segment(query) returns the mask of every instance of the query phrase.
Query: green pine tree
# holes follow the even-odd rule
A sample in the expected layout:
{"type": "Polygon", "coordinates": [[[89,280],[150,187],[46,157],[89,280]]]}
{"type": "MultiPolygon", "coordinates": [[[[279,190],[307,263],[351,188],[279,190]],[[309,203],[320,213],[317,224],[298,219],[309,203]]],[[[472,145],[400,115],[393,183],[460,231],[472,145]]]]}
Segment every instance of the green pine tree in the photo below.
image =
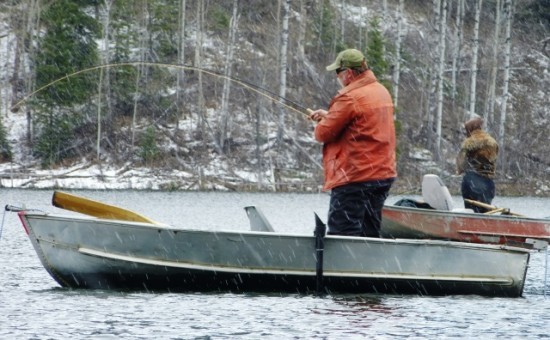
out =
{"type": "Polygon", "coordinates": [[[91,93],[97,86],[97,72],[78,72],[97,65],[98,59],[96,40],[100,33],[100,26],[94,18],[85,13],[86,5],[94,3],[88,1],[66,0],[58,0],[50,3],[43,12],[41,18],[45,33],[39,41],[39,48],[35,57],[36,87],[41,90],[37,93],[34,108],[36,112],[36,125],[38,129],[37,146],[34,153],[42,159],[44,165],[55,163],[71,155],[62,145],[69,145],[79,136],[74,132],[79,126],[74,124],[80,121],[81,110],[76,108],[77,105],[89,102],[91,93]]]}
{"type": "Polygon", "coordinates": [[[389,65],[385,55],[385,41],[380,30],[379,18],[374,17],[370,22],[370,29],[368,35],[368,39],[366,59],[369,66],[373,71],[378,78],[381,79],[385,78],[386,75],[388,75],[389,65]]]}
{"type": "Polygon", "coordinates": [[[145,164],[151,166],[154,161],[159,157],[160,151],[157,145],[156,138],[156,130],[152,127],[148,127],[146,130],[144,135],[140,143],[140,156],[145,164]]]}
{"type": "Polygon", "coordinates": [[[7,134],[7,133],[0,117],[0,163],[13,160],[12,159],[12,152],[11,147],[8,141],[7,134]]]}
{"type": "Polygon", "coordinates": [[[78,4],[78,1],[66,0],[58,0],[53,2],[44,11],[41,18],[45,29],[45,34],[39,42],[39,48],[35,59],[37,88],[47,87],[45,89],[37,93],[37,98],[44,104],[51,107],[60,106],[70,106],[88,101],[90,94],[90,89],[95,86],[97,77],[95,73],[74,74],[79,71],[97,65],[98,59],[97,45],[95,41],[100,35],[100,26],[94,18],[83,12],[84,8],[78,4]]]}

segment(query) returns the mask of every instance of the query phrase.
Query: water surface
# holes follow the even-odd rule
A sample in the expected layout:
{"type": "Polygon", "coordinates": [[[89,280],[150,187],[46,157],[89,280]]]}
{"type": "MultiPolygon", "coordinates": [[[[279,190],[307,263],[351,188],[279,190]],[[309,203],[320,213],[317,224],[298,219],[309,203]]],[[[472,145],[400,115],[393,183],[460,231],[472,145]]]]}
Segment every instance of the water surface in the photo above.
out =
{"type": "MultiPolygon", "coordinates": [[[[523,298],[494,298],[475,296],[457,296],[441,297],[381,295],[340,295],[321,298],[299,294],[165,293],[136,293],[105,291],[62,289],[44,270],[15,213],[3,214],[4,222],[0,243],[0,339],[197,339],[217,339],[238,338],[251,339],[326,338],[335,339],[358,338],[484,338],[550,338],[550,297],[544,297],[545,253],[533,253],[523,298]]],[[[243,206],[258,205],[276,230],[306,234],[313,233],[315,211],[325,221],[329,198],[327,194],[264,194],[234,193],[103,191],[78,191],[77,194],[134,210],[158,221],[184,228],[247,230],[249,225],[243,206]]],[[[21,205],[50,212],[74,214],[51,206],[52,190],[0,189],[0,204],[21,205]]],[[[498,198],[492,203],[532,217],[550,217],[550,198],[498,198]]],[[[396,201],[401,197],[389,197],[388,204],[396,201]]],[[[461,200],[454,197],[458,206],[461,200]]]]}

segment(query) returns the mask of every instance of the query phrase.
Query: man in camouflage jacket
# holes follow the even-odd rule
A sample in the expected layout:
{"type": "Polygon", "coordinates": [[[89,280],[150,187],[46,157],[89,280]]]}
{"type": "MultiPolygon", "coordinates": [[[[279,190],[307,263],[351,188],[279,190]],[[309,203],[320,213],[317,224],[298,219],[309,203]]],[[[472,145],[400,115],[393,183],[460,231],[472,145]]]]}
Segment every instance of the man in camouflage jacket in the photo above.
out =
{"type": "MultiPolygon", "coordinates": [[[[463,198],[473,200],[490,205],[495,195],[495,187],[493,179],[495,175],[496,162],[498,155],[498,145],[494,138],[482,129],[483,120],[477,117],[467,121],[464,125],[467,138],[463,142],[457,158],[457,174],[464,174],[461,189],[463,198]]],[[[465,208],[469,208],[477,212],[484,212],[485,210],[481,207],[464,202],[465,208]]]]}

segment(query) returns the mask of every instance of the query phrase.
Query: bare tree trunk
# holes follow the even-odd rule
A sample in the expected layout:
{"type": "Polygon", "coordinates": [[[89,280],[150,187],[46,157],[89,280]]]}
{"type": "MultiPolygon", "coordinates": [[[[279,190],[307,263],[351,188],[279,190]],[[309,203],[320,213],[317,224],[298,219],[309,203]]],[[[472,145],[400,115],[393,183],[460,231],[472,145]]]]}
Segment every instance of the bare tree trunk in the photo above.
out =
{"type": "Polygon", "coordinates": [[[204,0],[197,0],[197,35],[195,51],[195,58],[194,65],[199,69],[198,74],[198,85],[197,107],[199,120],[199,124],[201,133],[204,141],[205,136],[206,128],[205,130],[204,104],[203,88],[202,73],[200,70],[201,66],[203,38],[203,34],[202,36],[204,21],[203,23],[204,15],[204,0]]]}
{"type": "Polygon", "coordinates": [[[366,51],[366,47],[368,43],[368,12],[367,1],[369,0],[365,0],[365,3],[361,5],[361,12],[360,14],[361,22],[359,25],[359,50],[364,51],[366,51]],[[362,22],[365,22],[365,28],[364,30],[363,26],[362,22]]]}
{"type": "Polygon", "coordinates": [[[340,23],[340,38],[341,42],[346,42],[344,40],[346,36],[345,33],[345,22],[346,22],[345,18],[346,6],[346,2],[345,0],[341,0],[340,3],[340,14],[341,18],[340,23]]]}
{"type": "Polygon", "coordinates": [[[496,11],[495,26],[493,46],[493,50],[491,70],[486,99],[486,109],[484,113],[484,119],[487,124],[493,121],[495,94],[496,81],[498,70],[498,58],[500,34],[501,26],[501,0],[496,0],[496,11]]]}
{"type": "MultiPolygon", "coordinates": [[[[141,32],[139,42],[139,61],[145,62],[146,54],[146,49],[148,37],[147,20],[148,13],[148,9],[145,3],[141,8],[139,15],[138,24],[138,30],[141,32]]],[[[135,131],[137,119],[138,106],[140,94],[140,85],[142,81],[143,74],[145,73],[143,64],[140,64],[137,69],[137,72],[135,82],[135,87],[133,109],[132,121],[131,142],[132,147],[135,146],[135,131]]]]}
{"type": "MultiPolygon", "coordinates": [[[[499,135],[498,140],[500,145],[504,145],[507,102],[509,95],[508,89],[509,85],[510,73],[511,41],[512,10],[512,0],[505,0],[504,5],[504,14],[506,18],[506,33],[504,49],[505,49],[504,55],[505,57],[504,66],[503,89],[500,111],[500,116],[499,135]]],[[[500,158],[503,164],[505,159],[504,154],[504,148],[500,147],[500,158]]]]}
{"type": "Polygon", "coordinates": [[[222,94],[222,101],[220,117],[220,128],[219,145],[223,151],[225,139],[229,137],[230,129],[228,130],[229,113],[228,106],[230,91],[230,84],[231,86],[230,78],[232,74],[232,69],[234,50],[239,17],[238,14],[238,0],[234,0],[233,5],[233,12],[230,24],[229,35],[227,45],[225,63],[225,73],[224,84],[222,94]]]}
{"type": "MultiPolygon", "coordinates": [[[[431,137],[433,133],[434,127],[434,117],[433,113],[434,109],[435,98],[437,82],[437,77],[435,67],[430,67],[429,93],[427,103],[427,111],[428,131],[431,137]]],[[[433,0],[433,9],[434,13],[433,22],[434,22],[433,27],[434,32],[433,37],[437,38],[435,53],[432,55],[430,55],[430,59],[433,59],[433,64],[435,64],[437,59],[438,59],[440,47],[440,31],[441,9],[441,0],[433,0]]],[[[432,143],[432,148],[435,148],[435,143],[432,143]]],[[[430,138],[430,140],[434,140],[430,138]]]]}
{"type": "Polygon", "coordinates": [[[398,108],[399,90],[400,75],[401,55],[401,45],[403,34],[403,26],[404,4],[404,0],[399,0],[399,4],[396,15],[397,27],[396,52],[396,61],[393,74],[393,80],[394,102],[394,106],[398,108]]]}
{"type": "MultiPolygon", "coordinates": [[[[111,10],[114,0],[105,0],[106,11],[104,27],[104,54],[104,64],[111,64],[110,55],[110,37],[111,33],[110,30],[111,10]]],[[[109,120],[113,120],[113,114],[111,100],[111,87],[110,74],[109,69],[106,69],[105,78],[105,95],[107,111],[107,116],[109,120]]]]}
{"type": "MultiPolygon", "coordinates": [[[[27,18],[27,25],[25,39],[26,39],[25,46],[28,46],[28,55],[30,58],[34,58],[35,49],[34,48],[34,39],[39,33],[39,27],[41,8],[41,4],[40,0],[31,0],[28,5],[27,18]]],[[[31,68],[25,68],[26,76],[22,77],[27,80],[25,86],[27,93],[31,93],[34,89],[35,85],[35,74],[31,68]]],[[[26,136],[28,145],[31,146],[33,139],[33,132],[32,115],[30,109],[27,109],[26,115],[27,123],[27,129],[26,136]]]]}
{"type": "Polygon", "coordinates": [[[451,82],[451,97],[454,105],[455,100],[457,92],[457,74],[460,68],[461,52],[461,48],[463,39],[464,5],[464,0],[458,0],[457,6],[456,19],[454,50],[452,59],[451,82]]]}
{"type": "Polygon", "coordinates": [[[101,130],[101,112],[102,100],[101,102],[102,96],[102,85],[103,81],[104,69],[102,68],[101,67],[97,91],[98,92],[97,113],[97,125],[96,148],[96,158],[98,162],[100,159],[101,135],[102,131],[101,130]]]}
{"type": "MultiPolygon", "coordinates": [[[[21,59],[23,54],[25,34],[24,28],[24,24],[22,16],[21,9],[17,8],[19,6],[14,6],[9,9],[13,10],[10,16],[12,28],[15,32],[15,45],[13,49],[14,53],[13,58],[13,65],[12,76],[10,80],[11,84],[11,95],[5,96],[6,102],[11,96],[11,105],[12,111],[17,112],[20,108],[15,106],[18,102],[19,94],[22,91],[21,84],[23,80],[20,77],[21,59]]],[[[11,50],[8,46],[6,53],[6,60],[9,60],[9,55],[11,50]]],[[[9,90],[6,86],[6,92],[9,90]]],[[[9,112],[7,109],[5,113],[9,112]]]]}
{"type": "MultiPolygon", "coordinates": [[[[181,0],[180,2],[179,15],[178,44],[178,62],[181,66],[185,65],[185,36],[186,14],[186,0],[181,0]]],[[[184,114],[183,110],[184,106],[184,100],[185,76],[185,70],[182,68],[180,68],[177,73],[176,101],[177,108],[177,112],[181,112],[181,116],[183,119],[184,114]]],[[[176,121],[176,129],[179,129],[179,116],[176,121]]]]}
{"type": "Polygon", "coordinates": [[[441,7],[441,1],[439,0],[432,0],[432,13],[434,16],[433,20],[436,24],[436,26],[439,22],[439,18],[441,7]]]}
{"type": "MultiPolygon", "coordinates": [[[[262,159],[261,154],[261,109],[260,105],[256,105],[254,112],[255,122],[254,126],[255,130],[255,155],[257,166],[257,176],[258,180],[257,181],[258,189],[261,189],[263,181],[262,159]]],[[[249,112],[250,115],[250,108],[247,108],[249,112]]]]}
{"type": "MultiPolygon", "coordinates": [[[[296,63],[296,67],[297,73],[300,77],[300,79],[307,79],[308,70],[309,64],[306,60],[305,46],[306,44],[307,17],[306,4],[307,0],[300,0],[300,16],[297,41],[298,59],[296,63]]],[[[297,127],[301,127],[299,123],[296,116],[294,116],[293,123],[292,125],[296,127],[294,130],[295,136],[296,138],[302,131],[297,127]]],[[[297,89],[297,95],[300,99],[304,97],[304,86],[303,82],[299,82],[297,89]]]]}
{"type": "Polygon", "coordinates": [[[476,114],[475,110],[476,102],[476,88],[478,68],[477,64],[479,47],[479,36],[480,16],[482,5],[482,0],[478,0],[476,4],[475,20],[474,31],[474,42],[472,55],[471,70],[470,96],[469,114],[471,118],[476,114]]]}
{"type": "MultiPolygon", "coordinates": [[[[276,26],[277,32],[281,32],[281,22],[280,18],[281,14],[281,6],[282,8],[281,2],[287,0],[278,0],[277,9],[276,22],[276,26]]],[[[281,40],[277,39],[276,47],[276,51],[280,51],[281,49],[281,40]]],[[[280,53],[276,53],[276,61],[275,65],[279,65],[280,63],[280,53]]]]}
{"type": "MultiPolygon", "coordinates": [[[[339,32],[338,27],[338,20],[336,20],[336,16],[335,14],[333,21],[334,23],[332,41],[332,49],[331,47],[332,52],[336,52],[338,41],[339,40],[338,33],[339,32]]],[[[341,10],[340,13],[340,18],[339,16],[340,21],[343,21],[343,16],[341,10]]],[[[329,3],[330,5],[330,1],[328,1],[329,3]]],[[[283,0],[285,1],[287,0],[283,0]]]]}
{"type": "Polygon", "coordinates": [[[300,17],[298,37],[297,46],[298,44],[298,59],[299,57],[298,65],[302,67],[305,63],[305,44],[306,44],[305,40],[307,25],[307,21],[306,0],[300,0],[300,17]]]}
{"type": "MultiPolygon", "coordinates": [[[[291,0],[284,0],[283,5],[283,16],[281,36],[280,64],[279,67],[280,74],[279,95],[282,99],[286,96],[286,85],[287,61],[288,57],[287,55],[288,45],[289,27],[290,5],[291,0]]],[[[279,123],[277,136],[278,142],[282,142],[285,129],[285,110],[281,107],[279,111],[279,123]]]]}
{"type": "Polygon", "coordinates": [[[447,0],[443,0],[442,6],[442,10],[440,22],[440,36],[439,47],[440,45],[439,54],[440,52],[439,61],[438,84],[437,106],[436,133],[437,137],[436,148],[436,156],[437,160],[441,160],[441,133],[442,123],[443,101],[443,79],[445,64],[446,40],[446,30],[447,24],[446,20],[447,14],[447,0]]]}
{"type": "MultiPolygon", "coordinates": [[[[100,76],[98,84],[98,92],[97,115],[97,130],[96,153],[96,157],[98,161],[100,160],[101,148],[101,129],[102,95],[104,84],[104,73],[105,75],[105,97],[107,102],[108,116],[111,116],[110,105],[110,90],[109,71],[102,68],[100,70],[100,76]]],[[[103,42],[103,64],[108,65],[110,62],[109,50],[110,40],[110,19],[113,0],[105,0],[104,7],[104,14],[103,29],[104,33],[103,42]]]]}

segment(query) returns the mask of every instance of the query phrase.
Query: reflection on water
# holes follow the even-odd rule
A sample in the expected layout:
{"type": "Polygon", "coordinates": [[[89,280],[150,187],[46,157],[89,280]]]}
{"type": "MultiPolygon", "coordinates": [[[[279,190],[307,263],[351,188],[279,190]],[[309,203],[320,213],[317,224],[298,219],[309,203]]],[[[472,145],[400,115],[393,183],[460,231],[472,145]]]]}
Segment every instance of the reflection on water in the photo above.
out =
{"type": "Polygon", "coordinates": [[[372,327],[379,319],[391,317],[399,320],[399,315],[393,315],[395,309],[385,303],[386,298],[379,296],[356,296],[350,295],[348,296],[336,296],[331,299],[334,303],[324,309],[316,310],[312,310],[312,313],[317,313],[327,317],[327,320],[331,318],[348,320],[353,329],[360,329],[365,330],[372,327]]]}
{"type": "Polygon", "coordinates": [[[366,312],[380,314],[384,315],[392,313],[392,308],[384,304],[384,298],[377,296],[335,296],[333,300],[339,308],[328,311],[331,313],[343,315],[353,315],[362,314],[366,312]]]}
{"type": "MultiPolygon", "coordinates": [[[[0,339],[114,338],[119,339],[182,339],[205,338],[216,339],[239,338],[249,339],[328,338],[458,338],[545,338],[550,334],[550,298],[544,298],[544,272],[545,258],[543,252],[532,255],[523,298],[512,299],[471,296],[436,297],[377,295],[340,295],[320,297],[295,294],[259,294],[203,293],[199,294],[147,293],[61,289],[44,269],[36,255],[16,215],[10,212],[6,217],[0,245],[0,339]]],[[[81,195],[134,210],[154,219],[180,227],[214,229],[249,229],[249,224],[243,208],[248,205],[258,205],[276,230],[310,234],[314,227],[314,211],[324,218],[328,208],[328,194],[273,194],[118,192],[82,191],[81,195]]],[[[50,206],[52,191],[0,189],[1,204],[21,204],[46,211],[73,214],[50,206]]],[[[527,199],[501,198],[494,204],[511,207],[519,213],[541,217],[550,215],[550,199],[527,199]]],[[[389,203],[398,200],[390,196],[389,203]]]]}

